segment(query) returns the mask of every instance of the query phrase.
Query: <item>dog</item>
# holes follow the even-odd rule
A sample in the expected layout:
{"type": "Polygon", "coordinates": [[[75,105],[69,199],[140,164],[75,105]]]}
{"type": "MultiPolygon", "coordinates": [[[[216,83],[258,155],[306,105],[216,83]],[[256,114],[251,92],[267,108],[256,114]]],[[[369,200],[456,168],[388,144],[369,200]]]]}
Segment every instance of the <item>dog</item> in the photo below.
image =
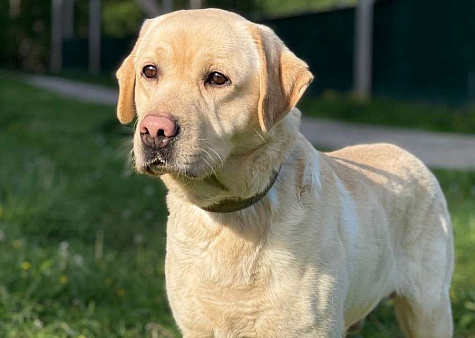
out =
{"type": "Polygon", "coordinates": [[[121,123],[126,124],[137,118],[133,149],[136,170],[162,179],[169,191],[167,195],[168,217],[165,272],[167,294],[174,317],[184,337],[343,337],[350,326],[363,319],[383,299],[393,293],[396,314],[401,327],[408,337],[447,338],[453,334],[449,290],[453,266],[453,237],[446,202],[436,179],[420,160],[398,147],[387,144],[359,145],[328,153],[318,152],[299,132],[300,112],[295,106],[313,79],[306,63],[294,55],[269,27],[249,22],[237,14],[215,9],[178,11],[145,21],[133,50],[117,71],[120,90],[117,113],[121,123]]]}

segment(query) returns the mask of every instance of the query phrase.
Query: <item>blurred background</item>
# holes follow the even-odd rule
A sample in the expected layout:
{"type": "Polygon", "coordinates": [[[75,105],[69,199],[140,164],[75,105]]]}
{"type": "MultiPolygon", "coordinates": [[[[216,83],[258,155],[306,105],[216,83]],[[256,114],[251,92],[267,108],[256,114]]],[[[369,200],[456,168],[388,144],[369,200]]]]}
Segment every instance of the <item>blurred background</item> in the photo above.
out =
{"type": "MultiPolygon", "coordinates": [[[[470,0],[172,0],[0,0],[0,337],[179,337],[166,298],[164,284],[165,225],[167,213],[164,201],[165,189],[159,180],[134,174],[127,160],[132,128],[121,126],[115,118],[117,89],[114,72],[132,48],[143,20],[176,10],[213,7],[234,11],[253,21],[271,26],[293,52],[307,62],[316,79],[298,105],[303,113],[301,130],[317,149],[327,151],[357,143],[390,142],[400,145],[420,157],[436,174],[447,197],[455,233],[456,265],[451,294],[455,325],[455,337],[475,337],[475,1],[470,0]]],[[[357,337],[403,337],[397,326],[390,300],[385,300],[368,318],[364,329],[357,337]]]]}

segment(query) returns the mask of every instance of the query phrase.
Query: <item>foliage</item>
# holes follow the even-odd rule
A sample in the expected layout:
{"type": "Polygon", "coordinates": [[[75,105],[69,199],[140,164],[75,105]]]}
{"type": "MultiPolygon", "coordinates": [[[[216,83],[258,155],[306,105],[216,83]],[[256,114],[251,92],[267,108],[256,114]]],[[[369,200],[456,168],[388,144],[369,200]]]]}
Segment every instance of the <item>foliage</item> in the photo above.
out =
{"type": "MultiPolygon", "coordinates": [[[[128,173],[125,164],[130,143],[124,141],[130,130],[117,125],[114,108],[81,103],[32,88],[1,72],[0,93],[0,145],[0,266],[0,337],[178,337],[166,299],[164,288],[165,223],[167,215],[164,203],[164,189],[157,179],[128,173]]],[[[457,263],[452,288],[452,298],[457,337],[470,337],[475,330],[475,267],[473,263],[475,240],[475,173],[437,171],[449,203],[455,230],[457,263]]],[[[391,304],[387,300],[369,317],[361,337],[370,338],[401,337],[395,321],[391,304]]]]}
{"type": "Polygon", "coordinates": [[[116,37],[123,37],[136,32],[143,20],[144,16],[134,2],[121,0],[122,1],[105,1],[102,12],[102,18],[104,29],[104,33],[109,36],[116,37]]]}
{"type": "Polygon", "coordinates": [[[33,0],[11,1],[18,6],[10,6],[9,0],[0,0],[2,10],[0,12],[0,29],[2,27],[0,55],[0,63],[12,68],[19,68],[27,71],[36,72],[42,72],[46,67],[48,62],[50,27],[50,6],[51,0],[33,0]]]}
{"type": "Polygon", "coordinates": [[[309,12],[331,8],[343,6],[347,6],[356,4],[356,0],[295,0],[291,1],[285,0],[263,0],[259,2],[261,5],[261,12],[267,16],[282,15],[286,15],[299,14],[305,12],[309,12]]]}

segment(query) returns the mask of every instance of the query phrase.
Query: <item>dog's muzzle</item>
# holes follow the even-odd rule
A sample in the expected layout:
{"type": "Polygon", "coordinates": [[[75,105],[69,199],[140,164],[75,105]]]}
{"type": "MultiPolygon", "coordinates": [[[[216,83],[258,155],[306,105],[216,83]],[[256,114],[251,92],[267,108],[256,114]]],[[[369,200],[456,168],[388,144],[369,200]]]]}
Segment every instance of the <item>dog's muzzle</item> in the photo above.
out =
{"type": "Polygon", "coordinates": [[[175,119],[168,115],[153,115],[153,114],[145,117],[141,122],[139,127],[140,129],[140,135],[142,142],[145,160],[149,164],[159,164],[157,165],[165,164],[170,160],[171,154],[171,149],[176,138],[179,133],[179,127],[175,119]]]}

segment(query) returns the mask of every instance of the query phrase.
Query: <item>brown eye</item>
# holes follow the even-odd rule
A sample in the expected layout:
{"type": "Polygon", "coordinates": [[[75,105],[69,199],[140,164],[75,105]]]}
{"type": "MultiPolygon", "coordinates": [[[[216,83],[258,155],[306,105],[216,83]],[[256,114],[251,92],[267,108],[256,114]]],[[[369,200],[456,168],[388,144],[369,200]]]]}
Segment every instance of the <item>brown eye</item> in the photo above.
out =
{"type": "Polygon", "coordinates": [[[156,78],[157,76],[157,71],[156,67],[151,65],[148,65],[144,67],[142,71],[143,75],[148,78],[156,78]]]}
{"type": "Polygon", "coordinates": [[[218,72],[212,72],[208,77],[206,81],[206,83],[210,83],[209,84],[221,86],[222,85],[226,85],[230,83],[230,80],[222,74],[218,72]]]}

